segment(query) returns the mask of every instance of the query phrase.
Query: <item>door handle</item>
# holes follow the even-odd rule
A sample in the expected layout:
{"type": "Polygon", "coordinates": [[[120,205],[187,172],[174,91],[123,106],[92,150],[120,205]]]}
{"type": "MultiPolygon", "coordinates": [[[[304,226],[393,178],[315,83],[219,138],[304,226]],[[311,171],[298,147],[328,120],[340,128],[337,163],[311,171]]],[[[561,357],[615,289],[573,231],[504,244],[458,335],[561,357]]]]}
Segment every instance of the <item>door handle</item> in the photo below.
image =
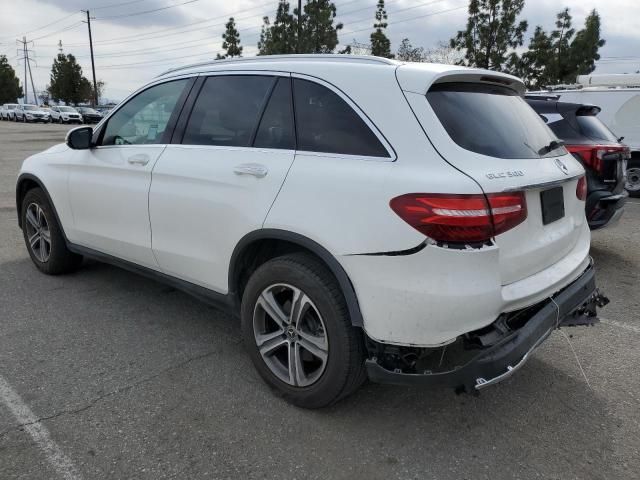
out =
{"type": "Polygon", "coordinates": [[[263,165],[255,163],[248,163],[235,166],[233,172],[239,175],[249,175],[254,176],[258,178],[262,178],[266,176],[268,172],[267,167],[263,165]]]}
{"type": "Polygon", "coordinates": [[[149,163],[150,159],[149,155],[143,154],[139,154],[131,156],[127,159],[128,163],[134,165],[139,165],[143,166],[149,163]]]}

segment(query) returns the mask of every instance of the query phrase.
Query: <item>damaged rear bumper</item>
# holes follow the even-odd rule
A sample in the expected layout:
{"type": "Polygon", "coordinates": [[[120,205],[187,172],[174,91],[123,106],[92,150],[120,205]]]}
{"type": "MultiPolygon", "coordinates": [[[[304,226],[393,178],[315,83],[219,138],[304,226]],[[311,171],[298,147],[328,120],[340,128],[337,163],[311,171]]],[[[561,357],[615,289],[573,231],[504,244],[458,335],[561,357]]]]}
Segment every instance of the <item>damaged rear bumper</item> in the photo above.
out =
{"type": "Polygon", "coordinates": [[[605,305],[609,301],[599,293],[596,287],[594,267],[590,265],[579,278],[550,298],[533,306],[515,313],[502,315],[491,325],[480,330],[462,335],[452,344],[436,348],[396,347],[368,341],[369,359],[365,362],[369,378],[374,382],[405,385],[411,384],[453,387],[460,391],[474,392],[508,378],[524,364],[536,348],[559,326],[592,324],[597,322],[596,307],[605,305]]]}

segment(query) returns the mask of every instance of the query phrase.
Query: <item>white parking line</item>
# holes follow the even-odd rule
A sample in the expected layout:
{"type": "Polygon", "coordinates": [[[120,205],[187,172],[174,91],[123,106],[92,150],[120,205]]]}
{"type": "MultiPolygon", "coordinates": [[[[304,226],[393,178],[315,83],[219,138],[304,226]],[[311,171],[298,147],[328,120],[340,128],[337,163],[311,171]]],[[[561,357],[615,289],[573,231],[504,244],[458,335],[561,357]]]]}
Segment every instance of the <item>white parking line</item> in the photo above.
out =
{"type": "Polygon", "coordinates": [[[611,325],[616,327],[628,330],[636,333],[640,333],[640,327],[617,321],[603,318],[600,318],[600,321],[605,324],[611,325]]]}
{"type": "Polygon", "coordinates": [[[55,469],[64,480],[79,480],[82,478],[73,464],[57,444],[53,441],[47,428],[39,422],[37,418],[28,406],[24,403],[20,397],[6,381],[1,375],[0,378],[0,399],[13,415],[20,424],[24,426],[24,430],[31,436],[34,441],[43,452],[47,460],[55,469]]]}

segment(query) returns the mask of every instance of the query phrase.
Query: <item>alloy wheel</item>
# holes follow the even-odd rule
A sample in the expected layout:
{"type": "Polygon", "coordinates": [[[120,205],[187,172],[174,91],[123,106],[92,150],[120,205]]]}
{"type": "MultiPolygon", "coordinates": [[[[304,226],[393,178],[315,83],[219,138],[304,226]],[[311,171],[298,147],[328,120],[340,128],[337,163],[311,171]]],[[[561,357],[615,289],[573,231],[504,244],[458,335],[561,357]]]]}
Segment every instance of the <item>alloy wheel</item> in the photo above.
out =
{"type": "Polygon", "coordinates": [[[36,258],[43,263],[47,262],[51,253],[51,234],[48,222],[42,209],[37,203],[32,203],[27,207],[26,214],[26,219],[25,226],[29,247],[36,258]]]}
{"type": "Polygon", "coordinates": [[[328,339],[325,324],[317,308],[311,300],[302,290],[287,284],[274,284],[264,289],[256,302],[253,315],[253,324],[254,338],[260,354],[267,367],[280,380],[294,387],[305,387],[313,384],[321,377],[327,365],[329,349],[328,339]]]}
{"type": "Polygon", "coordinates": [[[625,186],[627,190],[635,192],[640,191],[640,168],[636,167],[628,168],[626,172],[626,184],[625,186]]]}

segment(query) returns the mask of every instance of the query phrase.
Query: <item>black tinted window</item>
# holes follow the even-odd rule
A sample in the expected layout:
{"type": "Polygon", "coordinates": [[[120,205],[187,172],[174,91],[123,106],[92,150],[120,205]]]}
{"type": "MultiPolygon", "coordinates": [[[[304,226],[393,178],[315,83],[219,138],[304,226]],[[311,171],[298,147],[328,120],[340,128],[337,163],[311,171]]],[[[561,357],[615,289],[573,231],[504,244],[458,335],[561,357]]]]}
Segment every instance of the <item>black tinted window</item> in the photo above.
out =
{"type": "Polygon", "coordinates": [[[593,140],[617,143],[617,138],[597,117],[590,115],[577,115],[576,119],[582,134],[593,140]]]}
{"type": "Polygon", "coordinates": [[[567,143],[580,143],[583,139],[580,134],[574,126],[572,126],[570,122],[559,114],[542,114],[542,116],[547,122],[548,127],[552,130],[557,137],[567,143]]]}
{"type": "Polygon", "coordinates": [[[383,157],[388,157],[388,153],[376,136],[353,109],[336,94],[324,86],[306,80],[294,79],[294,98],[297,134],[297,149],[305,151],[309,151],[355,155],[383,157]]]}
{"type": "Polygon", "coordinates": [[[254,147],[284,149],[295,149],[295,143],[291,99],[290,78],[280,78],[270,97],[267,107],[263,114],[254,144],[254,147]]]}
{"type": "Polygon", "coordinates": [[[563,146],[550,151],[546,148],[556,138],[535,111],[517,93],[509,88],[484,84],[460,83],[436,84],[427,94],[428,101],[452,140],[464,149],[492,157],[507,158],[537,158],[565,153],[563,146]]]}
{"type": "Polygon", "coordinates": [[[225,75],[211,77],[207,79],[197,99],[185,130],[182,144],[238,146],[250,146],[253,134],[256,127],[267,96],[275,80],[273,77],[259,76],[250,76],[225,75]]]}

